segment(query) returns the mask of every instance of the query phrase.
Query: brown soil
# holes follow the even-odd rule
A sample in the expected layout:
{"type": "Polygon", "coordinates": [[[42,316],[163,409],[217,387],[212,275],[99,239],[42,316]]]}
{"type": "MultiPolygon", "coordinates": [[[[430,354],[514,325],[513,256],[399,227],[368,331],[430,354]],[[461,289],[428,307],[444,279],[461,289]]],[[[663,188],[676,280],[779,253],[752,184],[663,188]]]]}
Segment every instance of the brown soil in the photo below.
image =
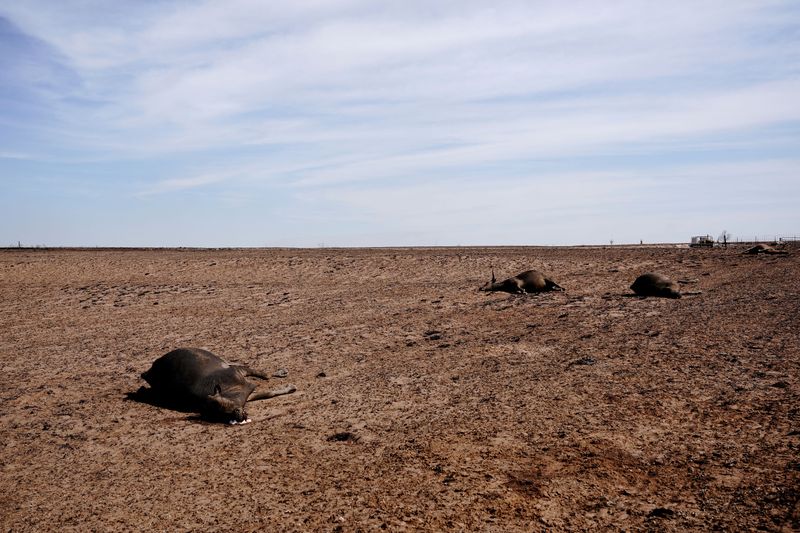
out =
{"type": "Polygon", "coordinates": [[[754,530],[787,531],[800,528],[800,250],[788,256],[742,256],[741,248],[696,250],[672,247],[605,248],[479,248],[331,250],[0,250],[0,468],[0,526],[7,531],[404,531],[754,530]],[[180,346],[204,347],[223,357],[271,372],[286,367],[288,379],[271,379],[267,386],[297,385],[296,394],[248,404],[253,423],[239,427],[207,423],[195,416],[126,399],[144,383],[139,376],[158,356],[180,346]],[[475,291],[488,277],[491,264],[500,278],[536,267],[567,288],[567,292],[519,296],[475,291]],[[676,300],[628,297],[630,283],[644,271],[659,271],[674,279],[692,280],[681,289],[703,293],[676,300]]]}

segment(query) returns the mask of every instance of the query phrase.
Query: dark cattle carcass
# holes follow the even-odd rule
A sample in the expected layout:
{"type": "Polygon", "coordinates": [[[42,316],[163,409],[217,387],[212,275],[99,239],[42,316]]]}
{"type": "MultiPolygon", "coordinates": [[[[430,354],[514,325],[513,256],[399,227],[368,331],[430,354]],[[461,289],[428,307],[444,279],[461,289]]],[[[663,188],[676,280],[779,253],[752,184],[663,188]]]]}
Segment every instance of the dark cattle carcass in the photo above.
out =
{"type": "Polygon", "coordinates": [[[645,297],[650,296],[672,298],[682,298],[678,289],[678,285],[663,275],[651,272],[640,275],[630,287],[636,295],[645,297]]]}
{"type": "Polygon", "coordinates": [[[563,291],[563,288],[551,280],[545,277],[541,272],[534,270],[529,270],[507,279],[500,282],[496,281],[494,271],[492,268],[492,279],[478,290],[485,291],[499,291],[517,294],[522,293],[533,293],[549,291],[563,291]]]}
{"type": "Polygon", "coordinates": [[[264,392],[254,392],[257,386],[245,378],[252,376],[266,380],[269,376],[246,366],[231,364],[210,352],[202,349],[192,348],[181,348],[172,351],[157,359],[148,370],[140,376],[152,387],[148,392],[158,398],[164,404],[178,406],[201,413],[207,419],[226,422],[233,424],[250,422],[244,407],[246,402],[269,398],[296,391],[292,385],[276,390],[264,392]]]}
{"type": "Polygon", "coordinates": [[[788,252],[785,250],[777,249],[769,245],[763,244],[758,244],[744,251],[743,254],[748,254],[752,255],[765,254],[788,255],[788,252]]]}

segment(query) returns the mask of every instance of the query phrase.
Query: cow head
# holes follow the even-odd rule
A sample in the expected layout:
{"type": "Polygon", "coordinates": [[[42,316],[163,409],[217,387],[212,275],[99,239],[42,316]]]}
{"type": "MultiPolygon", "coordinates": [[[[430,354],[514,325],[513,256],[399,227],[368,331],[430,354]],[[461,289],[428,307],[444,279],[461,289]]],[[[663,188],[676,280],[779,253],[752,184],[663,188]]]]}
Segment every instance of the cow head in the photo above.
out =
{"type": "Polygon", "coordinates": [[[243,407],[230,399],[222,395],[219,385],[216,385],[214,394],[207,396],[207,410],[206,415],[212,419],[238,423],[246,421],[249,417],[243,407]]]}
{"type": "Polygon", "coordinates": [[[674,288],[669,286],[661,288],[659,292],[660,292],[661,296],[669,298],[677,299],[681,298],[681,293],[674,288]]]}
{"type": "Polygon", "coordinates": [[[491,281],[488,282],[481,287],[480,286],[479,291],[489,291],[493,290],[493,287],[495,287],[497,282],[494,271],[492,266],[491,271],[491,281]]]}

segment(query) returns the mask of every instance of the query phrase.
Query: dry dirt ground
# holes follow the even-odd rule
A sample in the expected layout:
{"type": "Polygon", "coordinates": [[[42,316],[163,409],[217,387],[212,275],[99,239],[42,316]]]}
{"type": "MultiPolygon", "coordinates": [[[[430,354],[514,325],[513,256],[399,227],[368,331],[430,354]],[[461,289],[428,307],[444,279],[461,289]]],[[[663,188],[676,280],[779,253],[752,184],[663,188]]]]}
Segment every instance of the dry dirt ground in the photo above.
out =
{"type": "Polygon", "coordinates": [[[800,249],[787,256],[742,256],[740,248],[698,250],[673,247],[539,248],[152,250],[0,250],[0,522],[3,531],[622,531],[792,531],[800,528],[800,249]],[[253,423],[239,427],[207,423],[192,414],[155,407],[125,398],[145,383],[138,377],[158,356],[180,346],[204,347],[223,357],[268,371],[287,368],[288,379],[271,379],[266,386],[297,385],[296,394],[248,404],[253,423]],[[500,278],[534,267],[552,276],[567,292],[517,296],[475,290],[488,279],[491,264],[500,278]],[[629,297],[629,286],[638,274],[652,270],[689,282],[682,290],[703,292],[677,300],[629,297]]]}

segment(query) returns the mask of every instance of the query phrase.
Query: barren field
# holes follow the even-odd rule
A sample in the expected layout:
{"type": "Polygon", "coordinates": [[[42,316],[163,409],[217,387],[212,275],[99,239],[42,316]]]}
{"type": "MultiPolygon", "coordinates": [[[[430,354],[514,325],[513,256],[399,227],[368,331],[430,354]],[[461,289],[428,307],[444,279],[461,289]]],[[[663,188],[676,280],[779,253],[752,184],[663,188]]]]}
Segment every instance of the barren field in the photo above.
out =
{"type": "Polygon", "coordinates": [[[178,250],[0,250],[0,523],[4,531],[614,531],[800,530],[800,249],[787,256],[742,256],[740,250],[638,247],[530,248],[178,250]],[[287,379],[272,378],[265,386],[297,385],[295,394],[247,404],[253,423],[241,426],[207,423],[196,416],[127,399],[144,383],[139,376],[157,357],[177,347],[197,347],[268,372],[287,368],[287,379]],[[533,267],[568,289],[564,292],[517,296],[475,290],[489,279],[492,264],[500,279],[533,267]],[[631,281],[645,271],[663,272],[696,294],[676,300],[629,297],[631,281]]]}

